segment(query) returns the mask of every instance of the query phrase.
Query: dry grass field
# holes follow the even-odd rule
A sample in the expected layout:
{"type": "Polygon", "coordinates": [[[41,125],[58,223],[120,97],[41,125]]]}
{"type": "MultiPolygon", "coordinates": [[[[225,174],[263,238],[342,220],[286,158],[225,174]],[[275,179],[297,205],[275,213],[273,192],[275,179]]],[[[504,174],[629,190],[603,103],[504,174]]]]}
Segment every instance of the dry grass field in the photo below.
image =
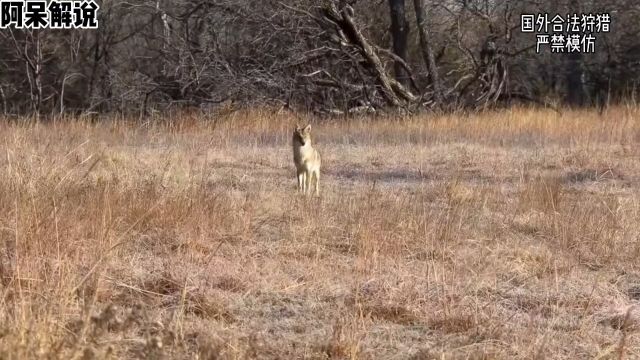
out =
{"type": "Polygon", "coordinates": [[[314,142],[324,158],[320,198],[298,196],[290,144],[295,117],[266,111],[239,112],[206,120],[186,115],[172,121],[106,121],[4,122],[0,125],[0,359],[133,359],[329,359],[631,359],[640,357],[640,108],[619,106],[603,112],[514,109],[479,114],[313,122],[314,142]]]}

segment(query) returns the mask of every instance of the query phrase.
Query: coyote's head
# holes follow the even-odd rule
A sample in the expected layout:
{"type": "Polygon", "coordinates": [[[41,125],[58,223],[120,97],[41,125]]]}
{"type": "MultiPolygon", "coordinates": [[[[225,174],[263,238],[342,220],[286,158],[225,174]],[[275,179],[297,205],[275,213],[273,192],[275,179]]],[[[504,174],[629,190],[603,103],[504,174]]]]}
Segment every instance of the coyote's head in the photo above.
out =
{"type": "Polygon", "coordinates": [[[311,125],[307,125],[306,127],[302,128],[300,126],[296,126],[296,127],[293,133],[293,138],[294,142],[298,142],[303,146],[310,142],[311,140],[311,125]]]}

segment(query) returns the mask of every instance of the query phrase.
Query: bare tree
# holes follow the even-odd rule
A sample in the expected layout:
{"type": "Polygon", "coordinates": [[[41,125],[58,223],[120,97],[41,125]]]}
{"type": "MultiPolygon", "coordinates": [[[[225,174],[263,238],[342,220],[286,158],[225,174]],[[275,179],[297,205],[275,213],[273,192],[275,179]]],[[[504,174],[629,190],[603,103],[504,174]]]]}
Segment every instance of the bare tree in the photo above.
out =
{"type": "Polygon", "coordinates": [[[434,54],[430,39],[430,35],[427,23],[428,14],[425,0],[414,0],[414,6],[416,17],[416,21],[419,34],[421,50],[424,62],[428,70],[431,84],[433,88],[434,98],[438,106],[444,105],[444,98],[434,54]]]}
{"type": "Polygon", "coordinates": [[[329,113],[346,113],[388,109],[429,110],[436,104],[446,110],[458,106],[477,108],[523,101],[545,104],[558,100],[577,105],[605,104],[635,97],[640,77],[639,8],[634,0],[566,1],[454,0],[413,0],[413,7],[406,8],[405,0],[369,1],[347,0],[214,0],[145,0],[134,2],[119,0],[101,4],[98,30],[0,29],[0,105],[4,114],[34,113],[46,115],[67,112],[120,112],[143,116],[182,107],[214,108],[230,101],[245,107],[260,104],[288,106],[329,113]],[[592,54],[554,54],[547,48],[536,54],[535,34],[519,32],[521,14],[543,12],[565,16],[569,13],[610,13],[611,32],[597,34],[596,52],[592,54]],[[418,30],[410,33],[411,23],[418,30]]]}
{"type": "Polygon", "coordinates": [[[393,46],[393,52],[399,59],[394,62],[394,72],[396,80],[403,85],[408,85],[409,76],[405,66],[402,62],[407,62],[407,53],[408,37],[410,29],[406,17],[405,4],[405,0],[388,0],[390,8],[391,30],[393,46]]]}

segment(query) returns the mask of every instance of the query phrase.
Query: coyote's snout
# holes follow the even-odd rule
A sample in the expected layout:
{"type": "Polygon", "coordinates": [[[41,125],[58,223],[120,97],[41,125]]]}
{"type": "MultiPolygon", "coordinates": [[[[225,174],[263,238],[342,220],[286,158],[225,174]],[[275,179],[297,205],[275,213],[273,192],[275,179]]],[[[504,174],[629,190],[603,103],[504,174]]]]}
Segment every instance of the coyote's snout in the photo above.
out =
{"type": "Polygon", "coordinates": [[[298,126],[294,129],[292,142],[294,163],[296,168],[298,185],[298,190],[305,194],[310,191],[312,177],[315,181],[315,194],[319,196],[319,185],[321,161],[320,155],[318,151],[312,147],[311,140],[311,125],[301,128],[298,126]]]}

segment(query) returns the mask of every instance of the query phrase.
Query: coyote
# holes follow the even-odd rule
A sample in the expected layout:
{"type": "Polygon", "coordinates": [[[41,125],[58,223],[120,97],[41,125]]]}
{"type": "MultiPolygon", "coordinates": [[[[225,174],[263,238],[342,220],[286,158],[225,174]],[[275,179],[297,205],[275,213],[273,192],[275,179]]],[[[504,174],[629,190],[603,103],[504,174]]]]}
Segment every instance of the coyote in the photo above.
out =
{"type": "Polygon", "coordinates": [[[309,193],[312,179],[315,178],[315,195],[319,196],[319,187],[321,160],[319,152],[312,147],[311,138],[311,124],[303,128],[296,126],[293,135],[292,143],[293,149],[293,157],[297,175],[298,185],[298,191],[305,194],[309,193]]]}

